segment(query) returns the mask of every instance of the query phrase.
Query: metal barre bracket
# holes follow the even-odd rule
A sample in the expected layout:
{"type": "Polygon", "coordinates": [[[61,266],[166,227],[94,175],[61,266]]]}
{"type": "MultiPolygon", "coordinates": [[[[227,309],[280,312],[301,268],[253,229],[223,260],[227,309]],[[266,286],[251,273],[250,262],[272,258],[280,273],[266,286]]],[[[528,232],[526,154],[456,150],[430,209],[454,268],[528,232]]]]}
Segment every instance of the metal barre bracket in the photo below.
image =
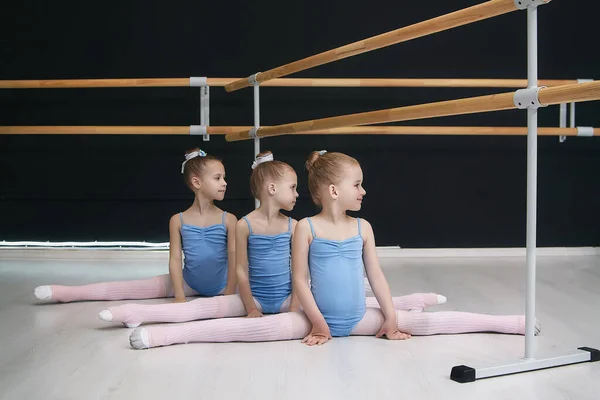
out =
{"type": "Polygon", "coordinates": [[[257,78],[260,73],[261,72],[258,72],[252,75],[247,78],[250,85],[258,85],[259,83],[257,80],[257,78]]]}
{"type": "Polygon", "coordinates": [[[537,7],[537,6],[546,4],[546,2],[542,0],[514,0],[515,6],[519,9],[524,10],[522,9],[526,9],[529,7],[537,7]]]}
{"type": "Polygon", "coordinates": [[[207,77],[190,77],[190,87],[203,87],[208,85],[207,82],[207,77]]]}
{"type": "Polygon", "coordinates": [[[206,135],[207,133],[207,126],[199,125],[190,125],[190,135],[206,135]]]}
{"type": "Polygon", "coordinates": [[[594,135],[594,128],[592,127],[577,127],[577,136],[580,137],[593,137],[594,135]]]}
{"type": "Polygon", "coordinates": [[[540,89],[545,88],[545,86],[539,87],[535,86],[530,88],[517,90],[514,95],[513,100],[515,106],[519,109],[523,109],[532,108],[536,109],[542,107],[546,107],[546,105],[540,104],[538,96],[540,89]]]}
{"type": "Polygon", "coordinates": [[[257,132],[259,128],[254,127],[249,130],[249,137],[253,139],[259,138],[258,137],[257,132]]]}

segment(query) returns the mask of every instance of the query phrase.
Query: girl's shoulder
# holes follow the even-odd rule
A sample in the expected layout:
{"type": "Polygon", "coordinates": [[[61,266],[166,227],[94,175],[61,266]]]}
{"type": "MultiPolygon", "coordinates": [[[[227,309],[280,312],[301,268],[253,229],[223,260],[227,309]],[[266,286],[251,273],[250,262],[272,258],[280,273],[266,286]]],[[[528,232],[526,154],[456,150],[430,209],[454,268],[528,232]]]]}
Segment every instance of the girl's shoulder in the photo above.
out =
{"type": "Polygon", "coordinates": [[[294,234],[295,235],[299,235],[298,234],[307,236],[312,238],[312,231],[311,226],[308,219],[313,217],[304,217],[298,221],[294,220],[292,220],[292,225],[293,223],[292,230],[294,234]]]}
{"type": "Polygon", "coordinates": [[[181,219],[182,221],[181,213],[175,213],[177,214],[173,214],[170,218],[169,223],[170,228],[175,228],[179,229],[181,226],[181,219]]]}
{"type": "Polygon", "coordinates": [[[252,214],[252,212],[248,214],[247,214],[238,220],[236,220],[235,224],[236,230],[249,233],[249,221],[248,217],[252,214]]]}

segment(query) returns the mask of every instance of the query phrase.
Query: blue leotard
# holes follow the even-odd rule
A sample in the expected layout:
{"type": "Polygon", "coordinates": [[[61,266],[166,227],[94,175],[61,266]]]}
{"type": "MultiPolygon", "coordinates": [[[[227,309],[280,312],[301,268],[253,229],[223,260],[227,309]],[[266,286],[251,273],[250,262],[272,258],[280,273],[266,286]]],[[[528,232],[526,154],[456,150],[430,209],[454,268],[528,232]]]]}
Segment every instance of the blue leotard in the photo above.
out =
{"type": "Polygon", "coordinates": [[[214,296],[220,294],[227,284],[228,268],[227,235],[227,229],[225,225],[226,211],[222,217],[222,223],[204,227],[184,224],[180,212],[182,247],[184,258],[183,278],[188,285],[202,296],[214,296]]]}
{"type": "Polygon", "coordinates": [[[263,313],[279,313],[283,302],[290,296],[292,288],[291,283],[290,254],[292,218],[289,218],[288,231],[277,235],[263,235],[253,233],[249,220],[244,217],[249,229],[248,245],[249,283],[253,297],[260,303],[263,313]]]}
{"type": "Polygon", "coordinates": [[[356,325],[363,317],[366,311],[366,304],[363,272],[364,266],[362,257],[363,251],[363,240],[361,234],[360,218],[358,220],[358,235],[341,241],[318,238],[315,233],[312,221],[308,218],[313,238],[309,248],[309,268],[311,279],[311,291],[317,305],[328,325],[332,336],[348,336],[356,325]]]}

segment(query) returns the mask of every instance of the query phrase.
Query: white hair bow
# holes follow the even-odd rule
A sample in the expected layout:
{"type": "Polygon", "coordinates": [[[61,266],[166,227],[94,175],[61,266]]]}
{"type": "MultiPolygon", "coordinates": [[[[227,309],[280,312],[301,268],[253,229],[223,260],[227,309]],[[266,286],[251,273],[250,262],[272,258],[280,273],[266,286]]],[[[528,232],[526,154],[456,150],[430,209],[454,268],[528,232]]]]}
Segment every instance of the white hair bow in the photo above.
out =
{"type": "Polygon", "coordinates": [[[262,163],[272,161],[274,161],[274,158],[272,153],[269,153],[269,154],[259,157],[253,162],[252,167],[253,170],[259,165],[262,163]]]}
{"type": "Polygon", "coordinates": [[[208,154],[202,150],[198,150],[200,151],[196,151],[186,154],[185,156],[186,160],[182,163],[181,170],[182,175],[184,171],[184,167],[187,162],[188,161],[196,157],[204,157],[208,154]]]}

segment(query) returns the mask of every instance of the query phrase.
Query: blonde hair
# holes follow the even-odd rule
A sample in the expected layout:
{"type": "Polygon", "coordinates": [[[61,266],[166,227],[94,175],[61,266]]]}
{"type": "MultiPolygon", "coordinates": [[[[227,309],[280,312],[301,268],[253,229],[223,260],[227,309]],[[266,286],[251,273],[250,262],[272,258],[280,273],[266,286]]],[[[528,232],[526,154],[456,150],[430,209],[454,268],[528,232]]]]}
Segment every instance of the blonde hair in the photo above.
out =
{"type": "MultiPolygon", "coordinates": [[[[259,197],[261,189],[264,185],[270,181],[274,181],[282,178],[287,168],[288,170],[294,171],[290,165],[284,162],[276,160],[272,160],[270,161],[264,161],[255,166],[250,177],[250,189],[252,194],[255,198],[259,197]]],[[[271,151],[263,151],[256,156],[257,161],[261,157],[266,157],[273,154],[271,151]]]]}
{"type": "Polygon", "coordinates": [[[319,190],[322,185],[337,184],[344,178],[344,167],[351,165],[360,165],[356,159],[345,154],[337,152],[324,152],[314,151],[310,153],[305,165],[308,172],[308,186],[313,202],[317,205],[321,206],[321,200],[319,197],[319,190]]]}
{"type": "MultiPolygon", "coordinates": [[[[197,156],[186,161],[183,170],[183,177],[186,184],[193,192],[194,188],[191,181],[193,176],[201,177],[207,164],[211,161],[215,161],[222,162],[220,158],[210,155],[206,155],[202,156],[197,156]]],[[[185,156],[195,152],[203,152],[199,148],[196,148],[186,151],[185,156]]]]}

